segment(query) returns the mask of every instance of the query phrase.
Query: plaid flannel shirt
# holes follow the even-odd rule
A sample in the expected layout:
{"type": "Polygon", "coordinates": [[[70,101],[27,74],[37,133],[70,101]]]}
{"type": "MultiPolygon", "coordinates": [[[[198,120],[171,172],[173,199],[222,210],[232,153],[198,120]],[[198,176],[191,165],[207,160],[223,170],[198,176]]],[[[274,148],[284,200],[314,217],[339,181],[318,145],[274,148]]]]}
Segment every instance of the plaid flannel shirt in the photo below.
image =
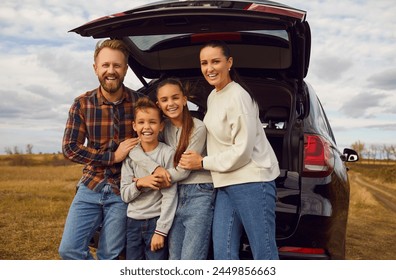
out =
{"type": "Polygon", "coordinates": [[[114,163],[114,154],[120,143],[126,139],[133,137],[134,134],[132,126],[133,118],[133,106],[138,97],[138,93],[124,86],[123,97],[119,102],[115,103],[108,102],[102,94],[100,88],[85,93],[75,99],[69,111],[69,115],[64,133],[62,148],[64,156],[74,162],[85,164],[80,182],[95,191],[100,191],[106,183],[112,184],[114,192],[119,193],[121,169],[122,163],[114,163]]]}

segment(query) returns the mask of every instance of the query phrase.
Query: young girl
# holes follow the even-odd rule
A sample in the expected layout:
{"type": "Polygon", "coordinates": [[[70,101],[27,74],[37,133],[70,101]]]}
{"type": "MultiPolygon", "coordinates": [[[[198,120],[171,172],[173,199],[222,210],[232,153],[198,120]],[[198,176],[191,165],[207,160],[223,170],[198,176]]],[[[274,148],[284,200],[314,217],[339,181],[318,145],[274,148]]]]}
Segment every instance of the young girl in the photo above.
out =
{"type": "MultiPolygon", "coordinates": [[[[211,236],[211,230],[213,215],[215,194],[210,173],[204,170],[194,171],[185,170],[177,166],[182,154],[187,150],[194,150],[202,154],[206,154],[206,128],[202,121],[191,116],[187,106],[187,98],[182,83],[177,78],[168,78],[159,83],[157,89],[157,104],[167,118],[165,121],[165,126],[162,137],[165,143],[169,145],[175,149],[174,163],[174,167],[166,170],[170,176],[172,183],[178,182],[178,205],[172,227],[169,236],[169,249],[170,259],[181,259],[185,260],[202,259],[207,259],[211,236]]],[[[138,149],[132,150],[132,156],[136,160],[142,155],[136,153],[138,149]]],[[[158,172],[162,167],[158,167],[156,172],[158,172]]]]}
{"type": "MultiPolygon", "coordinates": [[[[121,186],[120,191],[122,200],[128,204],[127,212],[126,257],[128,259],[142,260],[146,259],[153,260],[157,260],[168,259],[168,249],[166,239],[168,233],[171,227],[177,205],[177,199],[176,184],[169,188],[159,189],[160,180],[157,175],[152,174],[141,168],[133,159],[133,157],[128,156],[123,163],[121,171],[121,186]]],[[[146,156],[161,165],[171,167],[172,165],[174,150],[166,144],[159,142],[158,137],[159,132],[163,129],[163,123],[161,119],[161,113],[156,104],[147,98],[140,98],[135,105],[134,112],[135,119],[133,123],[133,127],[140,139],[140,146],[146,156]]]]}

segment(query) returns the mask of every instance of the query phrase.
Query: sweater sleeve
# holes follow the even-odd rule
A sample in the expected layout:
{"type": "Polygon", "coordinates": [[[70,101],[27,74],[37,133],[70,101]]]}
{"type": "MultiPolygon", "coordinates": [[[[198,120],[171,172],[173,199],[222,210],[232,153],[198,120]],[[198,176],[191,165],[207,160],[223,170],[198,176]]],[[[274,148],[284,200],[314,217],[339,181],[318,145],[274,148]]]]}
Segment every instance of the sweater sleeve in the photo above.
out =
{"type": "Polygon", "coordinates": [[[135,176],[132,165],[133,164],[131,158],[128,156],[123,162],[121,170],[121,171],[120,194],[121,198],[125,203],[129,203],[137,198],[141,193],[138,189],[137,190],[136,183],[132,180],[135,176]]]}
{"type": "MultiPolygon", "coordinates": [[[[159,234],[163,236],[167,236],[170,229],[172,225],[176,210],[177,206],[178,199],[177,194],[177,184],[173,183],[170,188],[164,188],[160,190],[162,194],[161,207],[161,211],[159,219],[157,221],[155,233],[159,234]]],[[[174,153],[172,152],[166,165],[167,168],[172,165],[174,153]]]]}

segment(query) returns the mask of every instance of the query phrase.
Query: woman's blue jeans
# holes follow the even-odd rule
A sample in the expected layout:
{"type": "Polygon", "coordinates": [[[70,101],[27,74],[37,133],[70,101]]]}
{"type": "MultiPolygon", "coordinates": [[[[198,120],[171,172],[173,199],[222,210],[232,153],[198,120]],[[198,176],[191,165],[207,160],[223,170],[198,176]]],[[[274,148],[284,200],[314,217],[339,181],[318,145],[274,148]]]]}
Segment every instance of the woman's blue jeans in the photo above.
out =
{"type": "Polygon", "coordinates": [[[178,205],[173,223],[169,235],[169,258],[173,260],[203,260],[207,259],[209,247],[211,239],[211,232],[214,208],[215,192],[212,183],[205,183],[201,184],[184,184],[178,186],[178,205]]]}
{"type": "Polygon", "coordinates": [[[253,258],[257,260],[272,259],[279,259],[276,242],[275,229],[276,186],[272,180],[271,182],[257,182],[233,185],[216,189],[217,193],[213,226],[213,237],[214,259],[219,260],[239,259],[240,239],[244,228],[245,229],[253,254],[253,258]]]}
{"type": "Polygon", "coordinates": [[[112,190],[111,185],[105,185],[99,193],[91,190],[81,183],[70,207],[66,221],[62,239],[59,249],[59,253],[62,259],[93,259],[88,246],[96,230],[102,225],[98,246],[96,253],[98,259],[117,259],[120,254],[125,247],[126,239],[126,221],[127,205],[122,201],[120,196],[115,194],[112,190]]]}

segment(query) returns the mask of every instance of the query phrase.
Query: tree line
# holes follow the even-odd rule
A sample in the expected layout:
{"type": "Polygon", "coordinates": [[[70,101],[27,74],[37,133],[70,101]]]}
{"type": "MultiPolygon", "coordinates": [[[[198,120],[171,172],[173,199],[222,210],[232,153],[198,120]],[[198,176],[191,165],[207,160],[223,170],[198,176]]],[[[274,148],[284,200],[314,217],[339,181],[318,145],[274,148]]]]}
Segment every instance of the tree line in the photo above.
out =
{"type": "MultiPolygon", "coordinates": [[[[396,160],[396,145],[388,145],[382,144],[384,145],[375,144],[367,145],[359,140],[360,141],[354,142],[350,147],[355,150],[358,154],[361,159],[374,160],[372,161],[379,160],[396,160]]],[[[10,155],[16,154],[16,155],[24,153],[22,149],[17,146],[11,147],[13,148],[7,147],[5,149],[5,154],[10,155]]],[[[25,148],[25,154],[33,154],[33,144],[27,144],[25,148]]]]}
{"type": "Polygon", "coordinates": [[[359,140],[351,145],[351,148],[355,150],[358,154],[361,159],[365,159],[374,161],[379,160],[388,160],[386,161],[396,160],[396,145],[374,144],[367,145],[359,140]]]}

